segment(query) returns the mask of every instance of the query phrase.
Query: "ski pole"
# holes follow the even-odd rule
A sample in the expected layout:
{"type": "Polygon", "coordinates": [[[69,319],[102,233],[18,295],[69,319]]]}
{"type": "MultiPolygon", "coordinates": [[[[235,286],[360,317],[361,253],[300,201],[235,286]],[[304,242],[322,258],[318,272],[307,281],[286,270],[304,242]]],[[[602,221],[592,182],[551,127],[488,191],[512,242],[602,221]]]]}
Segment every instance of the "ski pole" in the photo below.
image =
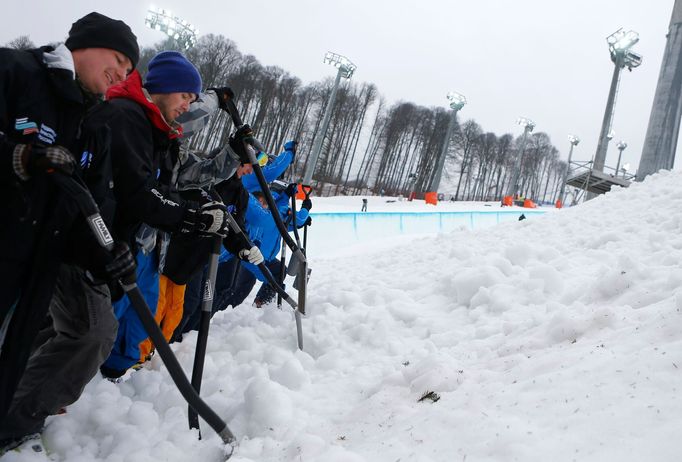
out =
{"type": "MultiPolygon", "coordinates": [[[[231,447],[237,440],[226,424],[198,395],[185,375],[177,359],[171,350],[153,316],[136,282],[132,281],[118,281],[129,299],[145,330],[149,335],[177,388],[188,403],[216,432],[225,443],[231,447]]],[[[99,212],[97,205],[86,187],[78,177],[69,177],[59,174],[54,177],[56,182],[76,201],[77,205],[85,217],[89,226],[100,245],[109,251],[113,249],[114,241],[99,212]]]]}
{"type": "MultiPolygon", "coordinates": [[[[201,305],[200,325],[198,333],[191,379],[191,383],[198,395],[200,393],[207,343],[214,300],[215,287],[218,262],[222,241],[221,236],[216,236],[212,238],[212,249],[209,259],[208,272],[204,287],[201,305]]],[[[190,405],[188,411],[188,419],[190,429],[199,429],[199,439],[201,439],[201,433],[198,415],[190,405]]]]}

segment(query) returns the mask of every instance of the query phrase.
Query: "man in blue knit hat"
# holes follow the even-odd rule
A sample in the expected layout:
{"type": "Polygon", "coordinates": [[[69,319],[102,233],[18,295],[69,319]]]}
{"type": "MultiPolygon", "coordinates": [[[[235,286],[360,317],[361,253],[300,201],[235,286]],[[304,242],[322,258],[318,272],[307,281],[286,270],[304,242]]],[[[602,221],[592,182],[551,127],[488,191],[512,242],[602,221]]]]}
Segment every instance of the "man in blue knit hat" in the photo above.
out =
{"type": "MultiPolygon", "coordinates": [[[[169,199],[167,189],[172,173],[173,158],[177,156],[182,129],[174,120],[186,111],[201,91],[202,81],[197,69],[179,52],[167,51],[158,54],[150,61],[144,85],[139,72],[133,72],[125,82],[111,88],[106,94],[107,103],[89,117],[84,127],[87,137],[92,140],[92,162],[84,166],[84,178],[97,202],[104,205],[104,217],[116,239],[126,242],[136,256],[138,284],[150,308],[155,311],[158,297],[158,262],[154,251],[156,229],[174,233],[191,233],[209,235],[224,235],[226,225],[225,207],[217,202],[197,203],[184,203],[169,199]],[[108,188],[106,179],[93,170],[95,163],[110,162],[114,189],[108,188]],[[108,144],[100,140],[110,140],[108,144]]],[[[113,292],[114,312],[119,323],[117,337],[110,355],[101,367],[102,374],[110,378],[118,377],[139,360],[139,343],[147,336],[127,297],[113,292]]]]}
{"type": "MultiPolygon", "coordinates": [[[[179,139],[182,135],[182,127],[175,120],[188,110],[201,91],[202,81],[197,69],[179,52],[166,51],[158,54],[150,61],[144,84],[139,73],[133,72],[125,82],[111,88],[107,93],[107,102],[91,114],[83,128],[91,142],[92,165],[110,161],[114,188],[110,188],[108,179],[97,172],[90,174],[90,163],[83,166],[84,178],[96,201],[104,206],[103,216],[110,226],[114,238],[126,242],[136,256],[138,283],[152,312],[156,309],[158,297],[158,263],[155,250],[156,230],[177,234],[204,236],[227,235],[226,209],[223,204],[205,197],[196,197],[191,202],[169,194],[179,154],[179,139]]],[[[114,311],[119,323],[117,337],[110,355],[100,369],[104,376],[112,379],[120,376],[140,359],[139,343],[148,337],[127,297],[113,293],[114,311]]]]}

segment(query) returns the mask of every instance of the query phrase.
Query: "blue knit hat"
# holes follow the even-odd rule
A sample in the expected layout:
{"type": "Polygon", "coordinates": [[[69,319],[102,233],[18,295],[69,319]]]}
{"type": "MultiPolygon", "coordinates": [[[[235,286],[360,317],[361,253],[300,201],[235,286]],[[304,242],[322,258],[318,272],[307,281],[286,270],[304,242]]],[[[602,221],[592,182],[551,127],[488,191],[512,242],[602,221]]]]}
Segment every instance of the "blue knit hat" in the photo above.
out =
{"type": "Polygon", "coordinates": [[[195,66],[183,55],[179,52],[173,51],[163,51],[154,56],[148,65],[148,71],[145,80],[144,86],[150,94],[189,93],[193,93],[197,95],[201,93],[202,85],[201,77],[195,66]]]}

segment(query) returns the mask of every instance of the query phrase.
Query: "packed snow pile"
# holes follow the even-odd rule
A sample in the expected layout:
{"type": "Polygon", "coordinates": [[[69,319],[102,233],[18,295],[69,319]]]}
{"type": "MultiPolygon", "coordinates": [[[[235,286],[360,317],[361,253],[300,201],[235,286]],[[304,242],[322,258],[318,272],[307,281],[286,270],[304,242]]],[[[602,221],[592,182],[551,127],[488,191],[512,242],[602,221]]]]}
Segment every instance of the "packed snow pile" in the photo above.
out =
{"type": "MultiPolygon", "coordinates": [[[[250,303],[219,313],[212,322],[201,394],[240,439],[233,461],[378,462],[415,461],[676,461],[682,459],[682,442],[679,437],[682,400],[682,174],[665,172],[574,208],[475,232],[459,231],[338,259],[310,259],[313,271],[309,289],[308,316],[303,320],[304,352],[297,351],[293,315],[288,308],[255,309],[250,303]]],[[[143,368],[118,385],[97,377],[89,384],[82,398],[64,414],[49,419],[44,440],[54,459],[75,462],[170,461],[224,461],[220,439],[202,422],[202,441],[187,426],[187,407],[157,356],[143,368]]],[[[173,346],[186,371],[191,371],[196,334],[173,346]]],[[[10,452],[2,462],[22,458],[10,452]]]]}

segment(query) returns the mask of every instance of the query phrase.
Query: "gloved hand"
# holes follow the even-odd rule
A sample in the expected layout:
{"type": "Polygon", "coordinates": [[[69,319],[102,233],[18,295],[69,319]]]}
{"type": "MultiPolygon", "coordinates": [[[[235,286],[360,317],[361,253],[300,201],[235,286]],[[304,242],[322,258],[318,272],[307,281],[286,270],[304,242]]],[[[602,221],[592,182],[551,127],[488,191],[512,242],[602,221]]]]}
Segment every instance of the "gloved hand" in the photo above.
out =
{"type": "Polygon", "coordinates": [[[287,141],[284,145],[284,150],[286,151],[290,151],[294,157],[295,155],[297,150],[297,146],[298,142],[294,140],[289,140],[291,141],[287,141]]]}
{"type": "Polygon", "coordinates": [[[303,226],[311,226],[312,222],[312,219],[309,215],[308,217],[304,223],[303,226]]]}
{"type": "Polygon", "coordinates": [[[242,260],[246,260],[251,263],[257,266],[264,261],[263,256],[259,248],[254,245],[249,249],[244,249],[239,252],[239,256],[242,260]]]}
{"type": "Polygon", "coordinates": [[[227,104],[228,101],[234,98],[234,94],[232,90],[228,87],[212,87],[207,89],[215,92],[218,99],[219,108],[225,111],[228,111],[227,104]]]}
{"type": "Polygon", "coordinates": [[[253,149],[253,147],[247,143],[254,138],[254,133],[250,126],[245,124],[241,127],[233,134],[229,137],[228,144],[237,157],[235,160],[239,161],[243,164],[247,164],[251,163],[248,150],[253,149]]]}
{"type": "Polygon", "coordinates": [[[298,190],[298,184],[294,182],[295,183],[290,183],[286,188],[284,192],[290,197],[294,197],[296,194],[298,190]]]}
{"type": "Polygon", "coordinates": [[[216,235],[224,237],[227,235],[227,211],[225,205],[220,202],[213,201],[202,205],[198,210],[189,209],[186,215],[181,228],[181,232],[191,233],[192,232],[197,232],[201,234],[216,235]]]}
{"type": "Polygon", "coordinates": [[[57,170],[69,175],[73,173],[76,167],[76,161],[74,156],[65,148],[58,145],[50,146],[46,146],[42,144],[18,144],[13,151],[13,166],[15,174],[21,179],[25,181],[35,174],[52,170],[57,170]]]}
{"type": "Polygon", "coordinates": [[[114,282],[120,280],[125,284],[133,284],[136,280],[136,261],[130,250],[129,246],[124,242],[117,241],[114,245],[113,250],[107,254],[104,261],[100,267],[91,272],[95,282],[114,282]]]}
{"type": "Polygon", "coordinates": [[[302,208],[304,208],[308,210],[311,210],[312,206],[312,202],[310,198],[307,198],[302,201],[301,209],[302,208]]]}

